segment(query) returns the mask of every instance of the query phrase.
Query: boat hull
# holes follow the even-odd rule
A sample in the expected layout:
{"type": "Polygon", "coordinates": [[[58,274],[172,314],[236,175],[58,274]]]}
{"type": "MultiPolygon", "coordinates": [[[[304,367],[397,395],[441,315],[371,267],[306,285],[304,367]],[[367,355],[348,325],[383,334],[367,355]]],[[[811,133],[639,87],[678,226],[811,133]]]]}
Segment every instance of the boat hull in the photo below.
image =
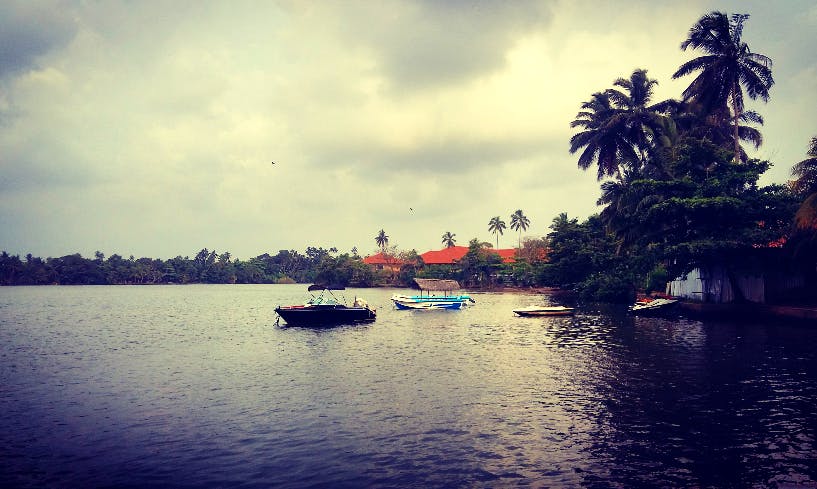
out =
{"type": "Polygon", "coordinates": [[[629,308],[630,313],[641,316],[659,315],[674,311],[677,307],[679,303],[678,300],[672,299],[656,299],[652,301],[644,303],[637,303],[629,308]]]}
{"type": "Polygon", "coordinates": [[[375,311],[367,307],[349,307],[341,305],[309,305],[305,306],[278,306],[275,311],[288,325],[295,326],[327,326],[345,324],[365,323],[375,321],[376,317],[375,311]]]}
{"type": "Polygon", "coordinates": [[[464,302],[452,301],[435,301],[431,302],[419,301],[404,301],[393,299],[395,306],[398,310],[443,310],[447,309],[452,310],[464,308],[464,302]]]}
{"type": "Polygon", "coordinates": [[[568,316],[573,315],[575,311],[574,308],[570,308],[562,306],[554,306],[552,307],[531,307],[513,310],[514,313],[520,316],[525,317],[559,316],[568,316]]]}
{"type": "Polygon", "coordinates": [[[425,296],[427,295],[410,296],[395,294],[391,298],[397,309],[402,310],[406,310],[410,309],[417,310],[444,309],[463,309],[469,302],[475,302],[470,296],[466,295],[425,296]]]}

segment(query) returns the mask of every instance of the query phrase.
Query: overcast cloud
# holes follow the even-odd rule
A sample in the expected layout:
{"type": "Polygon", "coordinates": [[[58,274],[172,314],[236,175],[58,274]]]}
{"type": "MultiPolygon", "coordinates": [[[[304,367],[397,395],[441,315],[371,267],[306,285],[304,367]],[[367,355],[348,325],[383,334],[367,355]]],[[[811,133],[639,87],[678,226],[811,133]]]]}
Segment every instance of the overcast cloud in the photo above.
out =
{"type": "MultiPolygon", "coordinates": [[[[245,259],[266,252],[320,246],[371,253],[381,227],[398,248],[424,251],[441,247],[441,235],[450,230],[461,245],[473,238],[491,242],[488,219],[522,209],[532,222],[526,235],[543,237],[559,212],[582,219],[595,212],[599,189],[595,171],[581,172],[569,151],[570,123],[584,100],[640,67],[660,82],[655,99],[677,98],[690,80],[671,80],[671,73],[696,54],[678,49],[693,22],[712,9],[751,14],[743,35],[753,50],[773,58],[775,83],[769,104],[750,104],[765,117],[764,144],[756,155],[775,164],[761,183],[785,183],[792,165],[804,158],[808,140],[817,134],[817,6],[813,1],[637,2],[557,1],[202,2],[113,1],[1,2],[0,13],[0,250],[45,257],[80,252],[158,257],[191,256],[204,247],[245,259]]],[[[513,247],[517,235],[508,229],[499,246],[513,247]]]]}

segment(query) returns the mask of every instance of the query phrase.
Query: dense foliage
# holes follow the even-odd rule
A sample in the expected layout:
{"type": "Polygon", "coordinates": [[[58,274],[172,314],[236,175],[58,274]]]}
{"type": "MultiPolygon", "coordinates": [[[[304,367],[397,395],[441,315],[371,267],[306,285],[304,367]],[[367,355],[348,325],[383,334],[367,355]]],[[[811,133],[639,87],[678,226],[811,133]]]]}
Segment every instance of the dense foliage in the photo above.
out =
{"type": "Polygon", "coordinates": [[[308,247],[304,254],[291,250],[282,250],[275,256],[264,254],[248,260],[231,259],[230,252],[218,253],[204,248],[192,258],[178,256],[168,260],[130,257],[126,259],[116,254],[106,258],[98,251],[94,259],[84,258],[79,254],[43,259],[29,255],[22,259],[4,252],[0,255],[0,285],[37,285],[54,284],[73,285],[191,283],[280,283],[296,282],[305,283],[319,282],[348,285],[369,286],[375,283],[375,274],[357,255],[337,254],[338,250],[308,247]]]}
{"type": "Polygon", "coordinates": [[[758,179],[772,164],[749,158],[740,143],[747,142],[758,148],[763,138],[755,126],[764,123],[761,115],[744,107],[744,97],[767,101],[773,83],[771,58],[752,52],[741,38],[747,15],[712,12],[702,17],[691,29],[681,48],[703,51],[704,55],[684,63],[673,76],[696,75],[680,99],[655,103],[651,97],[658,82],[649,78],[645,69],[635,70],[629,78],[618,78],[612,88],[595,93],[582,106],[571,126],[579,129],[570,142],[570,152],[579,154],[578,166],[586,170],[596,165],[602,191],[598,204],[604,209],[582,224],[561,215],[552,225],[550,264],[545,279],[549,284],[573,287],[588,298],[599,300],[626,300],[637,290],[657,287],[696,268],[723,267],[731,278],[740,272],[800,272],[809,284],[815,280],[815,227],[809,225],[809,197],[813,198],[813,161],[807,160],[795,166],[795,185],[758,187],[758,179]],[[792,225],[799,204],[798,230],[792,225]]]}

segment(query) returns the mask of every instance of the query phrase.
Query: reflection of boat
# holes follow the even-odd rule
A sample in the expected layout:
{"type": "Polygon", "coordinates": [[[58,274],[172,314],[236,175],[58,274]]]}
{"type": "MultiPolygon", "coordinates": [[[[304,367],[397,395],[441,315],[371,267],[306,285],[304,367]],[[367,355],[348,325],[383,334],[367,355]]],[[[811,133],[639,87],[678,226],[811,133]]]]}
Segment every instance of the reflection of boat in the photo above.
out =
{"type": "Polygon", "coordinates": [[[574,313],[575,309],[573,308],[562,306],[530,306],[512,310],[517,315],[525,317],[542,316],[568,316],[574,313]]]}
{"type": "Polygon", "coordinates": [[[630,312],[637,315],[644,315],[664,313],[673,309],[678,303],[678,299],[660,297],[658,298],[647,298],[639,300],[633,305],[628,308],[630,312]]]}
{"type": "Polygon", "coordinates": [[[475,302],[468,294],[451,294],[451,291],[461,288],[455,280],[431,279],[413,279],[420,289],[420,295],[410,295],[395,294],[391,298],[397,309],[417,309],[421,310],[440,309],[461,309],[469,303],[475,302]],[[432,292],[443,292],[439,295],[432,295],[432,292]]]}
{"type": "Polygon", "coordinates": [[[351,306],[347,306],[344,301],[340,300],[333,294],[331,290],[341,290],[343,287],[327,287],[314,285],[309,287],[308,291],[322,290],[318,296],[313,295],[304,305],[279,306],[275,308],[275,312],[291,326],[321,326],[367,322],[373,322],[376,318],[376,311],[368,306],[365,300],[356,297],[351,306]]]}

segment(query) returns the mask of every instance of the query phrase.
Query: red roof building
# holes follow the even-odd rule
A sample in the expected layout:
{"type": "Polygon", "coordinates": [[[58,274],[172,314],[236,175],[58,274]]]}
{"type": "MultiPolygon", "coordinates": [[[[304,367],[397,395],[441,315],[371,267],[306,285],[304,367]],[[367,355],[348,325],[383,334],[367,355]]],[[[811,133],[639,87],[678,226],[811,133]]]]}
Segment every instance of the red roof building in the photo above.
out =
{"type": "MultiPolygon", "coordinates": [[[[436,265],[453,264],[464,256],[468,252],[469,248],[465,246],[454,246],[436,250],[429,251],[420,255],[426,265],[436,265]]],[[[515,260],[516,249],[487,249],[487,251],[497,254],[502,258],[503,263],[513,263],[515,260]]]]}
{"type": "Polygon", "coordinates": [[[363,263],[374,267],[379,270],[388,269],[394,272],[398,272],[405,262],[399,258],[394,256],[384,254],[381,252],[374,255],[368,256],[363,259],[363,263]]]}

